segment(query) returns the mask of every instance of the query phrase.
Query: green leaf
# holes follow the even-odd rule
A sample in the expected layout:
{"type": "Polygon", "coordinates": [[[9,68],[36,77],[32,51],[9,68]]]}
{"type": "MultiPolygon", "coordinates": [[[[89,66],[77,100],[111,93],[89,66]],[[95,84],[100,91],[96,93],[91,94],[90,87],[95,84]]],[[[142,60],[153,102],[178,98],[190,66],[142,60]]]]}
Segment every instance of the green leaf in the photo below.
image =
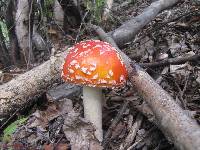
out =
{"type": "Polygon", "coordinates": [[[3,135],[3,141],[6,142],[7,140],[7,142],[11,140],[11,137],[16,130],[18,126],[22,125],[28,118],[26,117],[24,118],[22,118],[17,120],[11,124],[5,129],[4,128],[3,135]]]}

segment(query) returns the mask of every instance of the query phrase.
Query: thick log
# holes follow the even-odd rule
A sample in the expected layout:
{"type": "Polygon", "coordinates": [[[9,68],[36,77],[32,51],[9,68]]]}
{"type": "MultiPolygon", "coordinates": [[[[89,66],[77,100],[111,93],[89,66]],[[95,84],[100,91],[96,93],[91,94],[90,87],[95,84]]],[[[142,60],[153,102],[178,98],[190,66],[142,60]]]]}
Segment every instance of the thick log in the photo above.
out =
{"type": "Polygon", "coordinates": [[[51,59],[27,72],[19,76],[7,83],[0,86],[0,118],[3,118],[9,115],[13,112],[19,109],[29,102],[29,100],[33,100],[35,97],[39,96],[45,92],[49,88],[60,79],[60,74],[62,64],[66,55],[66,51],[56,56],[51,57],[51,59]]]}

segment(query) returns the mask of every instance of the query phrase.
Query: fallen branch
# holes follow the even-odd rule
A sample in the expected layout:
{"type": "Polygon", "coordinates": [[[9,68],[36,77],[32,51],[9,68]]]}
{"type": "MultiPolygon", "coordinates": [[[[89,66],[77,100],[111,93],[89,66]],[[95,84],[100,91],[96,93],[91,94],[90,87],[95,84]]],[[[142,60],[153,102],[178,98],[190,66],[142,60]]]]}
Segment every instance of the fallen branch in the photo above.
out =
{"type": "Polygon", "coordinates": [[[110,37],[99,27],[94,25],[89,26],[97,32],[101,39],[110,43],[114,46],[121,56],[125,63],[128,71],[130,81],[135,88],[141,96],[148,104],[152,110],[155,116],[158,123],[159,127],[168,139],[172,141],[178,149],[185,150],[195,150],[200,148],[200,128],[196,122],[188,116],[180,106],[174,101],[172,97],[155,82],[145,71],[136,64],[131,61],[129,57],[122,52],[116,45],[115,41],[110,37]]]}
{"type": "Polygon", "coordinates": [[[9,82],[0,86],[0,118],[4,118],[14,112],[18,109],[26,104],[31,100],[31,101],[45,92],[49,88],[54,84],[56,83],[56,81],[60,79],[60,72],[62,64],[66,55],[66,52],[64,52],[59,54],[59,56],[54,56],[48,61],[21,75],[20,75],[14,79],[13,79],[9,82]]]}
{"type": "Polygon", "coordinates": [[[182,64],[189,61],[192,62],[192,61],[196,61],[200,60],[200,55],[194,55],[192,56],[185,57],[179,58],[170,58],[162,61],[149,63],[140,63],[138,64],[142,67],[159,67],[169,65],[173,65],[182,64]]]}
{"type": "Polygon", "coordinates": [[[151,21],[158,15],[158,13],[167,8],[172,6],[178,2],[180,0],[159,0],[152,3],[152,4],[143,11],[143,13],[135,17],[121,25],[121,26],[108,34],[112,37],[119,47],[123,46],[126,43],[131,41],[140,30],[141,29],[151,21]]]}
{"type": "MultiPolygon", "coordinates": [[[[132,101],[136,101],[138,99],[134,99],[128,98],[129,101],[131,101],[133,102],[129,104],[133,105],[131,106],[133,107],[143,114],[146,118],[148,118],[149,121],[156,125],[158,125],[158,123],[157,123],[154,115],[151,109],[145,100],[144,102],[143,100],[142,104],[134,105],[134,102],[132,101]]],[[[165,67],[161,73],[161,75],[155,80],[157,84],[160,84],[162,82],[163,78],[163,77],[162,75],[167,73],[169,68],[167,67],[165,67]]]]}

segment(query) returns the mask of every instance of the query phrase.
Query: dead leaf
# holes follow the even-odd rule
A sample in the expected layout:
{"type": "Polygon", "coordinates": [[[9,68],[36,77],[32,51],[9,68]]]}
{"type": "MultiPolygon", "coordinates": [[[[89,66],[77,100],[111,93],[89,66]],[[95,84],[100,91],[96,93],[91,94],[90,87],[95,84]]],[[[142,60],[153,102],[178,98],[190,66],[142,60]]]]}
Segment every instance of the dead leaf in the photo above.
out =
{"type": "Polygon", "coordinates": [[[59,144],[54,145],[56,144],[45,144],[43,147],[44,150],[69,150],[70,148],[68,144],[63,143],[59,143],[59,144]]]}
{"type": "Polygon", "coordinates": [[[199,75],[196,80],[198,84],[199,83],[200,85],[200,75],[199,75]]]}
{"type": "Polygon", "coordinates": [[[63,115],[69,112],[73,109],[73,105],[71,100],[65,98],[65,99],[58,101],[55,102],[57,103],[50,103],[48,107],[45,111],[41,111],[37,110],[36,112],[32,114],[32,118],[30,118],[27,124],[27,125],[29,128],[38,127],[41,129],[39,130],[45,131],[47,126],[49,122],[50,121],[56,118],[60,115],[63,115]]]}
{"type": "Polygon", "coordinates": [[[94,135],[94,131],[95,131],[94,127],[89,122],[84,119],[80,117],[80,114],[75,112],[76,111],[72,111],[65,115],[65,119],[63,127],[63,130],[66,137],[70,142],[72,150],[89,150],[87,149],[96,150],[101,150],[102,148],[97,140],[94,135]]]}
{"type": "Polygon", "coordinates": [[[53,150],[54,148],[52,144],[47,144],[49,145],[45,144],[43,147],[44,150],[53,150]]]}
{"type": "Polygon", "coordinates": [[[193,71],[193,67],[188,63],[184,63],[186,64],[176,65],[170,65],[170,73],[175,74],[173,75],[184,76],[182,77],[188,76],[191,72],[192,69],[193,71]]]}

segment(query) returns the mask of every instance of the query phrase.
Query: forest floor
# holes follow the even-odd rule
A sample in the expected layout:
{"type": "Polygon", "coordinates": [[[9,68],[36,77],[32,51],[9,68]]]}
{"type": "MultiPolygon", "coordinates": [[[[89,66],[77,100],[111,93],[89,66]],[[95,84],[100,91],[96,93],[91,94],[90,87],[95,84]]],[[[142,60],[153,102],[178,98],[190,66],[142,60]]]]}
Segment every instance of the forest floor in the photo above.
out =
{"type": "MultiPolygon", "coordinates": [[[[126,43],[122,50],[132,59],[144,66],[146,70],[176,101],[188,114],[200,124],[200,60],[195,59],[190,62],[186,59],[180,63],[178,58],[186,58],[200,54],[200,6],[190,1],[185,1],[174,6],[162,12],[149,24],[142,29],[132,42],[126,43]]],[[[36,102],[23,112],[17,115],[15,122],[6,125],[2,134],[2,140],[0,144],[3,150],[12,147],[20,149],[46,149],[44,150],[55,149],[62,150],[72,147],[87,145],[87,141],[85,136],[92,136],[94,127],[83,118],[83,111],[81,91],[81,87],[60,83],[60,85],[51,89],[36,102]]],[[[103,146],[105,150],[127,149],[152,149],[159,150],[164,149],[169,150],[176,149],[172,143],[165,137],[153,121],[153,116],[151,111],[143,101],[137,94],[132,86],[128,82],[126,88],[114,90],[104,89],[105,99],[103,110],[103,124],[104,136],[103,146]],[[129,137],[135,132],[135,137],[129,142],[129,137]]],[[[113,30],[132,17],[141,14],[144,9],[151,4],[151,0],[144,0],[133,3],[125,3],[122,1],[115,2],[110,13],[110,18],[105,22],[101,22],[100,26],[108,32],[113,30]]],[[[94,33],[86,31],[83,26],[79,33],[78,31],[69,36],[73,37],[68,44],[73,45],[78,34],[79,36],[78,41],[94,37],[94,33]]],[[[5,83],[22,71],[4,72],[2,67],[0,73],[0,80],[1,84],[5,83]]],[[[57,46],[64,45],[62,40],[55,41],[57,46]]],[[[94,144],[94,149],[97,149],[98,144],[94,144]]]]}

